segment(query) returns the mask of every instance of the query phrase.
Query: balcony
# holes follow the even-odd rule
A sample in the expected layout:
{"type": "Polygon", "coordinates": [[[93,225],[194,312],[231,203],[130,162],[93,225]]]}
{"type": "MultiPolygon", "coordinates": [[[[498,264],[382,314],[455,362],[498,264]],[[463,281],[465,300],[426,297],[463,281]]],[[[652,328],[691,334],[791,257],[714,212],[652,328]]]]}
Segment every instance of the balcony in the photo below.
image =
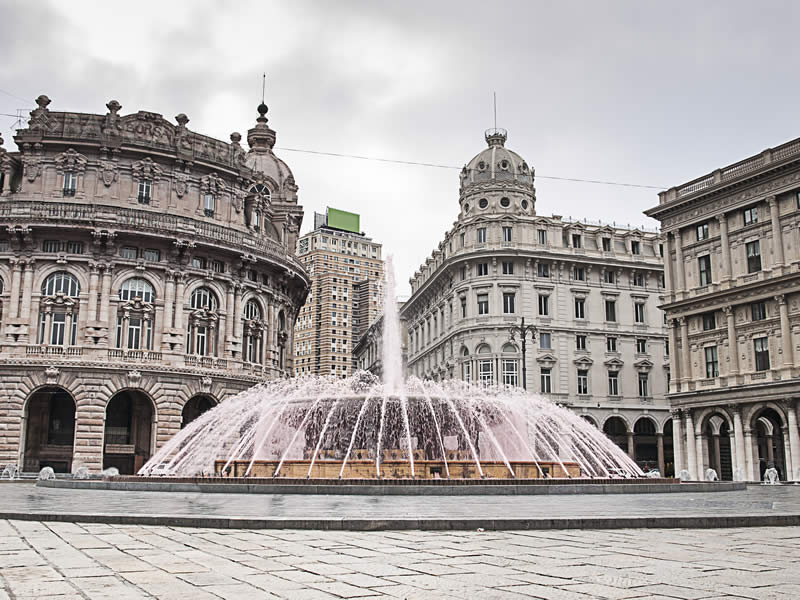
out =
{"type": "Polygon", "coordinates": [[[26,355],[71,356],[78,356],[82,355],[82,348],[74,346],[42,345],[29,345],[26,349],[26,355]]]}
{"type": "Polygon", "coordinates": [[[125,350],[117,348],[117,349],[108,349],[108,359],[121,360],[125,362],[160,362],[162,359],[162,353],[146,350],[133,350],[131,349],[125,350]]]}

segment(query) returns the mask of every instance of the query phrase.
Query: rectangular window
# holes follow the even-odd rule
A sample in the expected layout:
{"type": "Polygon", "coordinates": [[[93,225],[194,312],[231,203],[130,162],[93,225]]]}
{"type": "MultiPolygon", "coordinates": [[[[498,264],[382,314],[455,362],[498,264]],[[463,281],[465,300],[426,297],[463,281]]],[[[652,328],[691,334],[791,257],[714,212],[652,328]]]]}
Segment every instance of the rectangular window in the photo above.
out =
{"type": "Polygon", "coordinates": [[[488,294],[480,294],[477,296],[478,312],[479,315],[485,315],[489,314],[489,307],[488,294]]]}
{"type": "Polygon", "coordinates": [[[760,242],[756,240],[757,241],[750,242],[746,244],[746,250],[748,269],[748,273],[753,273],[761,270],[760,242]]]}
{"type": "Polygon", "coordinates": [[[540,245],[546,245],[547,243],[547,231],[543,229],[538,229],[537,232],[537,240],[540,245]]]}
{"type": "Polygon", "coordinates": [[[704,331],[712,330],[716,328],[716,321],[714,312],[710,312],[702,315],[702,323],[704,331]]]}
{"type": "Polygon", "coordinates": [[[642,287],[644,287],[644,274],[640,272],[634,272],[633,274],[633,278],[632,282],[633,286],[642,287]]]}
{"type": "Polygon", "coordinates": [[[487,232],[486,228],[478,228],[477,231],[477,241],[479,244],[482,243],[486,243],[487,237],[487,232]]]}
{"type": "Polygon", "coordinates": [[[707,239],[709,236],[709,227],[707,222],[697,225],[696,230],[697,236],[697,240],[700,241],[707,239]]]}
{"type": "Polygon", "coordinates": [[[617,338],[615,337],[606,337],[607,352],[617,352],[617,338]]]}
{"type": "Polygon", "coordinates": [[[138,203],[143,204],[149,204],[151,199],[151,195],[152,185],[150,180],[144,179],[139,182],[138,187],[138,193],[137,197],[138,203]]]}
{"type": "Polygon", "coordinates": [[[552,393],[551,376],[551,368],[542,368],[540,371],[540,389],[541,393],[552,393]]]}
{"type": "Polygon", "coordinates": [[[588,395],[589,391],[589,385],[588,370],[584,369],[577,369],[577,393],[580,395],[588,395]]]}
{"type": "Polygon", "coordinates": [[[479,375],[479,380],[481,384],[490,385],[494,383],[494,361],[491,359],[482,359],[478,361],[479,375]]]}
{"type": "Polygon", "coordinates": [[[611,284],[615,283],[615,272],[610,270],[606,270],[603,272],[604,282],[607,283],[611,284]]]}
{"type": "Polygon", "coordinates": [[[459,238],[460,242],[460,247],[463,248],[465,247],[465,234],[463,233],[461,233],[459,238]]]}
{"type": "Polygon", "coordinates": [[[582,298],[576,298],[574,302],[575,308],[575,318],[580,319],[585,319],[585,300],[582,298]]]}
{"type": "Polygon", "coordinates": [[[74,196],[76,191],[77,183],[77,175],[73,172],[66,172],[64,175],[63,196],[74,196]]]}
{"type": "Polygon", "coordinates": [[[512,240],[512,227],[503,227],[502,230],[502,236],[503,242],[511,242],[512,240]]]}
{"type": "Polygon", "coordinates": [[[217,273],[224,273],[225,271],[225,263],[221,261],[217,260],[213,260],[212,263],[212,271],[216,272],[217,273]]]}
{"type": "Polygon", "coordinates": [[[540,333],[540,349],[552,349],[551,342],[551,333],[540,333]]]}
{"type": "Polygon", "coordinates": [[[636,352],[640,354],[647,354],[647,340],[644,338],[636,338],[636,352]]]}
{"type": "Polygon", "coordinates": [[[751,303],[751,317],[752,321],[758,321],[763,320],[767,318],[766,305],[764,301],[760,301],[751,303]]]}
{"type": "Polygon", "coordinates": [[[156,249],[146,249],[142,252],[142,256],[145,261],[152,262],[160,262],[160,251],[156,249]]]}
{"type": "Polygon", "coordinates": [[[467,304],[465,299],[461,299],[461,312],[462,318],[466,318],[467,314],[466,315],[467,309],[467,304]]]}
{"type": "Polygon", "coordinates": [[[488,274],[488,263],[478,263],[477,268],[477,272],[478,276],[487,276],[488,274]]]}
{"type": "Polygon", "coordinates": [[[618,371],[608,371],[608,396],[619,396],[619,375],[618,371]]]}
{"type": "Polygon", "coordinates": [[[472,374],[471,363],[469,359],[470,358],[466,358],[462,364],[463,374],[463,380],[466,382],[472,382],[472,374]]]}
{"type": "Polygon", "coordinates": [[[636,302],[634,305],[634,317],[635,323],[641,324],[645,322],[645,304],[642,302],[636,302]]]}
{"type": "Polygon", "coordinates": [[[638,391],[640,397],[649,397],[649,373],[638,373],[638,391]]]}
{"type": "Polygon", "coordinates": [[[587,335],[577,334],[576,337],[576,350],[587,350],[587,335]]]}
{"type": "Polygon", "coordinates": [[[550,274],[549,263],[543,263],[539,262],[537,265],[537,276],[544,278],[549,278],[550,274]]]}
{"type": "Polygon", "coordinates": [[[514,272],[514,263],[509,261],[503,261],[502,266],[502,271],[504,275],[512,275],[514,272]]]}
{"type": "Polygon", "coordinates": [[[538,297],[538,303],[539,315],[544,316],[549,316],[549,296],[540,294],[538,297]]]}
{"type": "Polygon", "coordinates": [[[461,281],[462,281],[466,280],[467,276],[467,270],[466,266],[462,266],[460,270],[460,275],[461,281]]]}
{"type": "Polygon", "coordinates": [[[206,265],[206,261],[204,257],[193,257],[191,261],[191,266],[194,268],[201,269],[205,269],[206,265]]]}
{"type": "Polygon", "coordinates": [[[582,238],[580,234],[572,234],[571,238],[572,240],[572,247],[575,248],[581,248],[582,246],[582,238]]]}
{"type": "Polygon", "coordinates": [[[603,238],[602,239],[602,250],[605,252],[610,252],[612,249],[612,242],[611,238],[605,237],[603,238]]]}
{"type": "Polygon", "coordinates": [[[748,225],[753,224],[758,222],[758,208],[755,206],[748,208],[743,211],[743,216],[744,226],[748,225]]]}
{"type": "Polygon", "coordinates": [[[579,281],[585,281],[585,269],[582,267],[574,267],[573,270],[573,279],[579,281]]]}
{"type": "Polygon", "coordinates": [[[764,371],[769,369],[770,365],[769,358],[768,339],[766,336],[761,338],[757,338],[753,340],[755,353],[755,371],[764,371]]]}
{"type": "Polygon", "coordinates": [[[719,373],[718,364],[718,357],[717,346],[705,347],[706,376],[706,378],[713,378],[718,377],[719,373]]]}
{"type": "Polygon", "coordinates": [[[120,257],[126,259],[131,259],[135,260],[137,257],[137,248],[133,247],[125,246],[120,249],[120,257]]]}
{"type": "Polygon", "coordinates": [[[641,254],[641,245],[639,241],[632,241],[631,244],[631,250],[632,254],[637,255],[641,254]]]}
{"type": "Polygon", "coordinates": [[[712,284],[711,263],[711,259],[710,255],[706,255],[698,258],[699,272],[699,280],[700,286],[706,286],[712,284]]]}
{"type": "Polygon", "coordinates": [[[616,304],[615,300],[605,300],[605,320],[608,322],[616,322],[616,304]]]}
{"type": "Polygon", "coordinates": [[[513,386],[515,387],[519,385],[518,368],[517,360],[513,359],[502,359],[502,379],[504,385],[513,386]]]}
{"type": "Polygon", "coordinates": [[[204,194],[204,212],[205,216],[213,216],[215,211],[215,196],[212,194],[204,194]]]}
{"type": "Polygon", "coordinates": [[[504,313],[509,314],[515,313],[515,293],[503,293],[503,307],[504,313]]]}

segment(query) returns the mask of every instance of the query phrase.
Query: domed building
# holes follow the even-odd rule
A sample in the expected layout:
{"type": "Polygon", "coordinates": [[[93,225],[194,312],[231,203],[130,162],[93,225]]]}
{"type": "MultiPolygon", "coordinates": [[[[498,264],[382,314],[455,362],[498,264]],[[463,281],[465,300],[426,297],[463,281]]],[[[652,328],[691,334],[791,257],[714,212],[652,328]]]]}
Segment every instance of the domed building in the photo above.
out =
{"type": "Polygon", "coordinates": [[[659,468],[663,474],[673,474],[671,417],[665,396],[669,374],[669,351],[662,312],[663,274],[660,237],[657,233],[536,214],[535,170],[519,155],[506,147],[507,132],[494,128],[485,133],[486,147],[466,164],[460,174],[459,212],[456,222],[410,280],[413,293],[400,312],[408,327],[408,373],[426,379],[458,379],[486,384],[524,386],[568,407],[603,430],[644,468],[659,468]],[[523,325],[536,326],[535,340],[528,336],[525,354],[519,332],[512,337],[511,328],[523,325]]]}
{"type": "Polygon", "coordinates": [[[241,134],[233,132],[228,143],[188,130],[188,116],[179,113],[172,124],[157,113],[141,111],[123,116],[119,102],[109,101],[106,114],[54,112],[46,95],[38,97],[27,128],[16,131],[17,152],[0,151],[0,464],[14,463],[27,472],[49,466],[58,472],[73,472],[82,464],[92,472],[115,466],[122,473],[135,473],[155,450],[193,419],[229,396],[266,379],[287,376],[293,371],[293,325],[309,289],[309,279],[293,253],[303,215],[291,169],[272,152],[277,133],[268,126],[266,105],[260,104],[255,126],[247,132],[248,151],[241,146],[241,134]]]}

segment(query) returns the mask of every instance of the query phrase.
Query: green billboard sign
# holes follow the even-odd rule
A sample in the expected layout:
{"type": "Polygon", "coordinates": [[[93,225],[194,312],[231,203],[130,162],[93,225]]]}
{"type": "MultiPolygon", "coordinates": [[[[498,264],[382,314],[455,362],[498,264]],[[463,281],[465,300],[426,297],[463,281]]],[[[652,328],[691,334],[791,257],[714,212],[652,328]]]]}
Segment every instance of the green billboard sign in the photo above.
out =
{"type": "Polygon", "coordinates": [[[329,227],[355,233],[360,233],[360,215],[358,214],[332,208],[327,208],[327,224],[329,227]]]}

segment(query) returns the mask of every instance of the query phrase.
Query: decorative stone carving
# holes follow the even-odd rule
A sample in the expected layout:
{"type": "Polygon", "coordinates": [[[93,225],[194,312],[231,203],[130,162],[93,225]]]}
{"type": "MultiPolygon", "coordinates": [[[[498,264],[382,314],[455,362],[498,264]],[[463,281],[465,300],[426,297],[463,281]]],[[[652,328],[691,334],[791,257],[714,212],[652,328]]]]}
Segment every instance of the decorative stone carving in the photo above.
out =
{"type": "Polygon", "coordinates": [[[182,198],[186,194],[188,190],[189,176],[185,174],[181,173],[175,173],[173,177],[174,181],[174,187],[176,194],[178,198],[182,198]]]}
{"type": "Polygon", "coordinates": [[[213,383],[212,377],[206,376],[201,379],[201,387],[204,392],[209,392],[213,383]]]}
{"type": "Polygon", "coordinates": [[[72,148],[69,149],[57,156],[54,160],[56,167],[59,172],[67,172],[84,173],[88,160],[85,156],[79,153],[72,148]]]}
{"type": "Polygon", "coordinates": [[[127,374],[128,381],[133,385],[138,384],[142,376],[139,370],[130,370],[127,374]]]}
{"type": "Polygon", "coordinates": [[[54,123],[50,116],[48,106],[52,101],[45,95],[39,95],[36,99],[37,108],[30,112],[29,129],[34,132],[43,132],[48,131],[53,128],[54,123]]]}
{"type": "Polygon", "coordinates": [[[100,162],[100,179],[106,187],[110,187],[118,178],[118,167],[116,163],[112,161],[105,160],[100,162]]]}
{"type": "Polygon", "coordinates": [[[45,369],[45,377],[47,385],[53,385],[57,384],[60,373],[60,369],[56,367],[52,366],[45,369]]]}
{"type": "Polygon", "coordinates": [[[223,192],[225,187],[224,182],[220,177],[212,173],[201,178],[201,189],[203,193],[205,193],[217,195],[223,192]]]}
{"type": "Polygon", "coordinates": [[[42,170],[42,165],[41,160],[38,156],[23,155],[22,160],[24,174],[29,183],[33,183],[39,176],[42,170]]]}
{"type": "Polygon", "coordinates": [[[120,136],[122,129],[118,112],[122,107],[120,103],[116,100],[112,100],[105,105],[109,110],[109,112],[105,117],[102,131],[105,136],[120,136]]]}
{"type": "Polygon", "coordinates": [[[163,176],[163,171],[160,166],[155,163],[151,158],[147,157],[132,164],[132,171],[136,179],[149,179],[154,181],[159,179],[163,176]]]}

